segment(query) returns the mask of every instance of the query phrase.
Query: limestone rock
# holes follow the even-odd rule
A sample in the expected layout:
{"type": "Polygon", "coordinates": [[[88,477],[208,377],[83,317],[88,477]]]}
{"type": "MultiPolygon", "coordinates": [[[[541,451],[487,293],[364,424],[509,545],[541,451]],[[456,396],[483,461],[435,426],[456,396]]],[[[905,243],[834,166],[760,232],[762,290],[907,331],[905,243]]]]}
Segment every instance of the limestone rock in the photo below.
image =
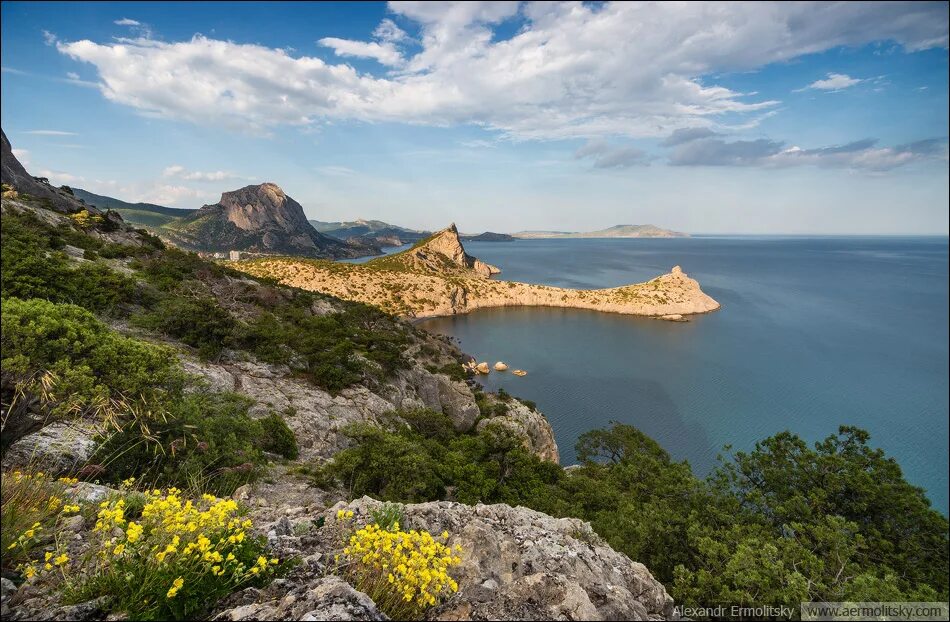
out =
{"type": "Polygon", "coordinates": [[[503,362],[499,361],[494,364],[494,369],[497,371],[505,371],[508,369],[508,365],[503,362]]]}
{"type": "Polygon", "coordinates": [[[53,423],[32,434],[25,436],[9,447],[3,458],[4,469],[29,467],[34,470],[42,470],[55,475],[59,475],[72,473],[87,463],[95,449],[94,437],[96,432],[95,426],[88,422],[59,422],[53,423]]]}
{"type": "MultiPolygon", "coordinates": [[[[448,502],[431,502],[404,506],[404,514],[408,527],[439,533],[446,529],[451,535],[450,543],[463,546],[462,564],[450,572],[459,584],[459,592],[437,609],[429,612],[428,619],[513,620],[535,619],[602,620],[641,620],[673,617],[673,600],[644,566],[613,550],[594,533],[589,524],[577,519],[557,519],[529,509],[498,504],[469,506],[448,502]]],[[[338,509],[354,510],[356,525],[372,520],[369,513],[381,503],[364,496],[349,503],[336,504],[326,515],[333,517],[338,509]]],[[[333,521],[329,519],[321,530],[329,553],[335,540],[333,521]]]]}
{"type": "Polygon", "coordinates": [[[218,611],[211,619],[218,621],[271,620],[302,620],[306,621],[327,620],[365,620],[374,621],[389,620],[387,616],[378,610],[374,602],[364,593],[357,590],[337,576],[313,576],[295,572],[287,580],[278,580],[257,597],[261,602],[242,603],[218,611]]]}
{"type": "Polygon", "coordinates": [[[480,362],[476,367],[476,371],[482,374],[489,374],[490,372],[489,366],[487,362],[480,362]]]}
{"type": "Polygon", "coordinates": [[[428,408],[447,414],[457,431],[469,431],[480,413],[471,390],[464,382],[454,381],[442,374],[432,373],[420,365],[400,370],[384,384],[370,388],[358,385],[345,389],[336,395],[332,395],[309,382],[293,375],[289,368],[246,360],[231,360],[224,358],[216,364],[183,357],[183,365],[186,371],[203,377],[212,389],[234,391],[244,394],[256,401],[251,411],[252,416],[264,416],[273,411],[281,414],[297,438],[303,460],[318,458],[326,459],[345,447],[348,441],[340,431],[349,424],[359,422],[382,423],[394,409],[428,408]]]}
{"type": "Polygon", "coordinates": [[[559,451],[554,437],[553,430],[543,414],[529,407],[517,400],[507,402],[508,409],[506,414],[483,419],[476,425],[479,432],[491,426],[501,426],[522,441],[524,447],[542,459],[555,463],[559,463],[559,451]]]}

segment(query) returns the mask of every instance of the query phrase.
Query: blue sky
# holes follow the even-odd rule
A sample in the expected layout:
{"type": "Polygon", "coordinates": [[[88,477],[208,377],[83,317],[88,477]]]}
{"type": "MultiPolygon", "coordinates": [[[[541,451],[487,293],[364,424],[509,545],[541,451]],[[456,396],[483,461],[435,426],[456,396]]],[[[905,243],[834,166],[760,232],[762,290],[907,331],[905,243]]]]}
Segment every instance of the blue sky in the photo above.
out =
{"type": "Polygon", "coordinates": [[[830,3],[817,5],[748,3],[388,3],[2,3],[2,127],[31,173],[126,200],[192,207],[215,202],[222,191],[261,181],[275,181],[317,220],[372,218],[431,230],[455,220],[464,231],[538,229],[589,230],[621,223],[649,223],[695,233],[948,233],[948,3],[830,3]]]}

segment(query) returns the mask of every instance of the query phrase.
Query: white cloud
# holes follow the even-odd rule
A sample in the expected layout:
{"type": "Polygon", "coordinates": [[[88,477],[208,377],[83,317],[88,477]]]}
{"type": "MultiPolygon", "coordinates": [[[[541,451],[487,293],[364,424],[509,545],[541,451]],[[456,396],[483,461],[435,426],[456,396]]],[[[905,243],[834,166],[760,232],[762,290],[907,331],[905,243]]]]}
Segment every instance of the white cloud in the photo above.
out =
{"type": "Polygon", "coordinates": [[[325,175],[337,177],[347,177],[356,174],[356,171],[350,168],[342,166],[329,165],[327,166],[323,166],[317,167],[317,171],[325,175]]]}
{"type": "Polygon", "coordinates": [[[25,169],[29,164],[29,150],[24,149],[12,148],[11,152],[24,167],[25,169]]]}
{"type": "Polygon", "coordinates": [[[813,89],[831,91],[838,91],[849,88],[864,81],[864,80],[851,77],[845,74],[833,73],[827,73],[827,78],[818,80],[797,91],[813,89]]]}
{"type": "Polygon", "coordinates": [[[58,40],[57,36],[49,31],[45,30],[42,30],[42,34],[44,41],[45,45],[50,46],[57,44],[58,40]]]}
{"type": "Polygon", "coordinates": [[[165,168],[163,171],[162,176],[166,178],[178,178],[189,181],[200,181],[207,182],[220,181],[240,178],[236,174],[225,171],[214,171],[210,172],[194,171],[188,171],[185,167],[176,164],[165,168]]]}
{"type": "Polygon", "coordinates": [[[400,51],[391,43],[364,42],[329,37],[318,40],[319,44],[333,49],[337,56],[346,57],[353,57],[372,58],[384,65],[391,66],[401,65],[403,61],[400,51]]]}
{"type": "Polygon", "coordinates": [[[154,179],[129,182],[121,182],[113,180],[94,179],[84,183],[82,187],[91,192],[120,199],[132,203],[143,202],[175,207],[196,208],[206,204],[217,202],[220,195],[205,189],[201,189],[154,179]]]}
{"type": "Polygon", "coordinates": [[[216,202],[216,196],[205,191],[181,185],[157,184],[153,186],[138,190],[133,190],[130,201],[137,202],[145,202],[168,206],[197,208],[206,203],[216,202]]]}
{"type": "Polygon", "coordinates": [[[67,131],[40,129],[41,130],[33,130],[22,132],[25,134],[47,136],[74,136],[78,135],[78,133],[67,131]]]}
{"type": "Polygon", "coordinates": [[[389,20],[378,27],[373,41],[323,39],[338,55],[374,58],[395,70],[384,76],[358,72],[353,67],[259,45],[217,40],[198,35],[190,40],[168,43],[146,37],[103,43],[86,40],[57,43],[60,52],[97,68],[104,97],[149,115],[260,132],[277,125],[312,127],[335,120],[386,121],[433,125],[474,124],[519,139],[551,139],[577,137],[666,137],[679,128],[722,126],[726,117],[735,124],[737,115],[753,116],[749,124],[779,103],[731,90],[702,77],[725,71],[747,70],[840,46],[861,45],[874,41],[894,41],[909,51],[947,45],[947,5],[943,3],[614,3],[608,4],[463,2],[459,3],[393,2],[389,9],[419,27],[419,41],[406,56],[405,33],[389,20]],[[525,22],[508,38],[496,39],[496,25],[517,15],[525,22]]]}
{"type": "Polygon", "coordinates": [[[42,169],[36,172],[36,176],[48,178],[52,184],[57,186],[66,185],[74,185],[85,181],[84,177],[71,174],[67,172],[50,170],[46,169],[42,169]]]}
{"type": "Polygon", "coordinates": [[[122,18],[112,22],[117,25],[124,26],[141,26],[141,23],[133,19],[127,18],[122,18]]]}
{"type": "Polygon", "coordinates": [[[646,165],[650,162],[645,151],[629,146],[613,146],[602,138],[589,141],[575,152],[575,159],[582,159],[589,158],[593,160],[593,167],[601,169],[624,168],[640,165],[646,165]]]}
{"type": "Polygon", "coordinates": [[[933,138],[891,147],[877,147],[877,140],[868,138],[841,145],[827,147],[806,149],[796,146],[787,147],[784,143],[766,138],[730,141],[718,136],[693,139],[677,144],[671,152],[670,163],[679,166],[756,166],[771,167],[814,166],[826,168],[843,168],[875,172],[880,172],[923,161],[947,160],[947,143],[945,139],[933,138]]]}

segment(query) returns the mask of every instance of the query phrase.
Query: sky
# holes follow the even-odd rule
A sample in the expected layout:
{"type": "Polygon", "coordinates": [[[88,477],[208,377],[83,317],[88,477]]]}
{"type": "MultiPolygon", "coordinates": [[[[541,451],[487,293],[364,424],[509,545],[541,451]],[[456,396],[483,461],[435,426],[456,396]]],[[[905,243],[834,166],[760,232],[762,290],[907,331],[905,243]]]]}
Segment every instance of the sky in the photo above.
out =
{"type": "Polygon", "coordinates": [[[437,230],[454,220],[462,231],[593,230],[617,224],[651,224],[692,233],[789,234],[948,234],[948,2],[712,3],[520,3],[516,2],[242,3],[2,2],[2,126],[22,162],[32,174],[120,199],[194,208],[217,201],[223,191],[271,180],[302,204],[309,218],[332,221],[371,218],[409,227],[437,230]]]}

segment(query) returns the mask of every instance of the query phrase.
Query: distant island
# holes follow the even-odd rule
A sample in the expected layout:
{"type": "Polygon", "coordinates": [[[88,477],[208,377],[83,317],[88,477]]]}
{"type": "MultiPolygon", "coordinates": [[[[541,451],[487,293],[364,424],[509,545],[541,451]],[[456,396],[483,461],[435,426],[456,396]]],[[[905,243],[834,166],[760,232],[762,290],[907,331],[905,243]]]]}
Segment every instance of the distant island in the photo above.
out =
{"type": "Polygon", "coordinates": [[[644,225],[616,225],[605,229],[588,232],[575,232],[532,230],[513,233],[512,237],[524,239],[571,238],[678,238],[689,237],[688,234],[665,229],[649,224],[644,225]]]}
{"type": "Polygon", "coordinates": [[[410,318],[421,318],[461,314],[480,308],[514,306],[545,306],[589,309],[615,313],[656,317],[681,322],[685,315],[710,312],[719,308],[720,304],[703,292],[696,280],[690,278],[677,266],[667,273],[644,283],[604,289],[578,290],[492,279],[501,270],[470,255],[464,250],[455,224],[419,242],[410,249],[361,264],[354,264],[290,257],[264,257],[231,263],[233,267],[255,276],[273,278],[285,284],[376,306],[388,312],[410,318]]]}
{"type": "Polygon", "coordinates": [[[512,235],[487,231],[483,233],[475,235],[460,234],[460,239],[464,241],[510,242],[516,241],[517,238],[512,235]]]}

